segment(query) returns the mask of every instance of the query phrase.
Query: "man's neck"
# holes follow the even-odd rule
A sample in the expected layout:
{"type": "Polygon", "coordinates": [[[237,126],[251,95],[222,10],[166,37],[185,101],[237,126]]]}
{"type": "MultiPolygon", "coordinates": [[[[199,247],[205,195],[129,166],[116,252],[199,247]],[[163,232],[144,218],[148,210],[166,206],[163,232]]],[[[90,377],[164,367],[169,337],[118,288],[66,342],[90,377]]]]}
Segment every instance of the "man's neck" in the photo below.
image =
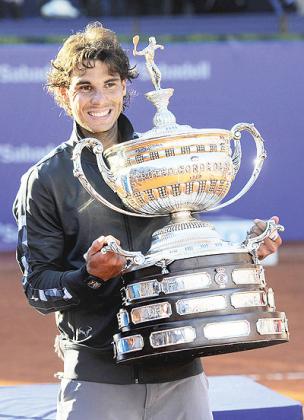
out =
{"type": "Polygon", "coordinates": [[[93,133],[81,127],[81,131],[85,137],[93,137],[99,140],[102,144],[104,149],[106,149],[118,143],[118,138],[119,134],[118,129],[118,125],[116,121],[116,124],[109,130],[105,132],[97,133],[93,133]]]}

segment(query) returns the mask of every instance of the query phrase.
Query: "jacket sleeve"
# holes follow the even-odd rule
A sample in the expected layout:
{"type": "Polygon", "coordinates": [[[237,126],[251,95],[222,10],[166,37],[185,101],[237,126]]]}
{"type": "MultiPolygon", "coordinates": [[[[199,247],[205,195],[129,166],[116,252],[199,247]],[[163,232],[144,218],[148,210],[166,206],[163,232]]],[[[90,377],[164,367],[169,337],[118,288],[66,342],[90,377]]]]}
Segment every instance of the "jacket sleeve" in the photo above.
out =
{"type": "Polygon", "coordinates": [[[45,313],[77,307],[80,303],[82,294],[87,288],[86,282],[88,275],[84,265],[77,270],[64,271],[64,234],[57,211],[55,201],[44,182],[41,181],[38,168],[34,167],[21,178],[21,185],[13,206],[13,212],[18,225],[17,259],[23,274],[23,287],[29,303],[41,313],[45,313]]]}

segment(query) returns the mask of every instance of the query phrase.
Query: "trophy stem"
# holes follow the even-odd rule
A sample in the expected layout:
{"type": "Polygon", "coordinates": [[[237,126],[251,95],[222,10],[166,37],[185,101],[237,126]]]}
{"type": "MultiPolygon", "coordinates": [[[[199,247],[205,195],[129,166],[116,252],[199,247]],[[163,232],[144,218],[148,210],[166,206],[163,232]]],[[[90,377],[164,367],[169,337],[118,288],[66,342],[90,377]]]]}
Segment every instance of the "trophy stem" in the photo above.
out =
{"type": "Polygon", "coordinates": [[[211,223],[204,221],[198,220],[192,216],[191,211],[179,211],[171,214],[171,220],[167,225],[153,233],[152,238],[152,242],[150,250],[148,251],[148,255],[168,250],[172,250],[178,248],[183,248],[187,251],[191,251],[192,247],[196,247],[198,245],[203,248],[212,249],[222,246],[223,241],[221,240],[220,236],[211,223]]]}
{"type": "Polygon", "coordinates": [[[182,223],[197,221],[197,219],[196,219],[192,216],[191,211],[187,210],[182,210],[184,211],[178,211],[170,214],[170,216],[171,220],[169,224],[182,223]]]}
{"type": "Polygon", "coordinates": [[[152,91],[145,94],[146,98],[153,103],[157,111],[153,119],[154,126],[157,127],[171,126],[175,127],[177,126],[176,122],[176,118],[172,112],[168,110],[169,100],[172,95],[173,95],[174,89],[170,88],[165,89],[161,89],[156,91],[152,91]]]}
{"type": "Polygon", "coordinates": [[[150,138],[168,135],[171,133],[181,133],[188,132],[192,128],[187,125],[180,125],[176,123],[176,119],[173,113],[168,110],[169,101],[171,96],[173,95],[174,89],[170,88],[147,92],[145,95],[148,100],[156,107],[156,112],[153,118],[154,127],[150,130],[142,135],[141,134],[141,138],[150,138]]]}

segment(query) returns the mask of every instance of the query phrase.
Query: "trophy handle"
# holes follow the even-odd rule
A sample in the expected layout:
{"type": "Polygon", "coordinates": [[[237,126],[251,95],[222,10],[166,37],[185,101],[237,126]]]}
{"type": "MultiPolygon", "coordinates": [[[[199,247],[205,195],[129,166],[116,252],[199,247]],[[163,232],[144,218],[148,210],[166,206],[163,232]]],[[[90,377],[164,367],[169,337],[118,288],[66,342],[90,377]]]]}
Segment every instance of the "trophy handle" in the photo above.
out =
{"type": "Polygon", "coordinates": [[[135,266],[140,266],[144,264],[145,262],[145,256],[139,251],[127,251],[122,248],[114,241],[110,241],[106,246],[102,248],[100,252],[104,254],[108,252],[113,252],[126,258],[127,262],[126,265],[123,270],[123,273],[127,271],[135,266]]]}
{"type": "Polygon", "coordinates": [[[249,252],[257,250],[261,244],[264,240],[265,239],[269,237],[275,232],[279,232],[279,231],[283,232],[285,229],[283,225],[277,224],[276,223],[273,219],[270,219],[265,221],[265,228],[263,232],[259,235],[254,237],[251,237],[249,233],[248,233],[246,238],[243,244],[247,249],[249,252]]]}
{"type": "Polygon", "coordinates": [[[234,139],[234,151],[232,157],[232,161],[234,169],[234,175],[235,177],[240,168],[242,156],[241,142],[238,140],[234,139]]]}
{"type": "Polygon", "coordinates": [[[120,208],[109,202],[93,188],[87,179],[82,168],[81,159],[81,154],[84,147],[92,148],[97,158],[98,167],[105,181],[114,192],[118,192],[122,196],[126,195],[119,183],[118,180],[110,170],[105,163],[102,155],[103,149],[101,142],[94,138],[86,138],[77,143],[74,149],[72,158],[74,167],[73,173],[79,180],[88,193],[98,201],[113,210],[126,215],[131,216],[150,218],[157,216],[166,216],[161,214],[153,215],[134,213],[120,208]]]}
{"type": "Polygon", "coordinates": [[[158,254],[152,255],[144,255],[139,251],[127,251],[122,248],[114,241],[109,241],[107,245],[103,247],[100,251],[101,253],[105,254],[108,252],[112,252],[117,254],[126,258],[127,262],[125,266],[122,271],[122,274],[131,271],[135,268],[136,269],[146,266],[156,265],[162,268],[162,274],[166,274],[170,272],[167,269],[167,265],[171,264],[175,259],[170,259],[158,254]]]}
{"type": "Polygon", "coordinates": [[[252,136],[255,142],[256,150],[256,156],[254,168],[250,178],[241,191],[229,200],[207,210],[209,211],[216,210],[227,206],[238,200],[242,196],[250,189],[255,182],[259,175],[264,161],[267,156],[264,146],[264,141],[262,137],[258,131],[254,126],[254,124],[240,123],[233,126],[231,130],[232,136],[236,147],[232,159],[235,171],[235,175],[240,167],[241,155],[241,151],[240,147],[237,147],[237,142],[239,142],[241,138],[241,131],[248,131],[252,136]]]}

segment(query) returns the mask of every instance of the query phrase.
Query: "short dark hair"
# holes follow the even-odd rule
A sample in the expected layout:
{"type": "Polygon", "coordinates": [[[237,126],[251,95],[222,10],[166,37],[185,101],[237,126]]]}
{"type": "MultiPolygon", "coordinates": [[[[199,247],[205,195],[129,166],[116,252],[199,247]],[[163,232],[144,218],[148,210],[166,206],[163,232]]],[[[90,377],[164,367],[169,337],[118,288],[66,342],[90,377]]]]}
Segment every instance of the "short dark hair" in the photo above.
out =
{"type": "MultiPolygon", "coordinates": [[[[84,31],[74,34],[67,38],[56,57],[51,63],[52,67],[47,76],[47,85],[48,92],[52,94],[57,104],[65,110],[67,114],[72,115],[68,103],[67,105],[64,95],[60,92],[62,87],[69,88],[73,69],[84,70],[94,67],[97,59],[104,62],[108,67],[110,73],[119,73],[121,80],[131,81],[138,76],[134,67],[130,68],[130,63],[128,57],[122,48],[114,32],[102,26],[101,22],[96,22],[86,26],[84,31]]],[[[128,103],[129,97],[128,94],[124,99],[124,107],[128,103]]]]}

